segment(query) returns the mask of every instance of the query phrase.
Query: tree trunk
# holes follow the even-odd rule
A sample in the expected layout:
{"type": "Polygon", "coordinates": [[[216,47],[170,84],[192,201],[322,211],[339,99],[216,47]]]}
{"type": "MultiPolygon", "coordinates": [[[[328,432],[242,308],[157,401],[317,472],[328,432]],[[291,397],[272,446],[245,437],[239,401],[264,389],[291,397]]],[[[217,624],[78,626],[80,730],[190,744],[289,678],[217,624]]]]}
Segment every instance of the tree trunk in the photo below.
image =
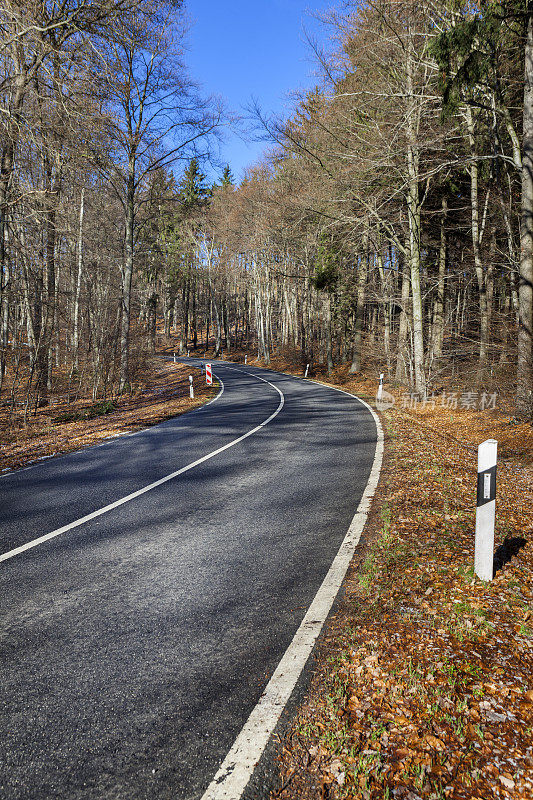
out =
{"type": "Polygon", "coordinates": [[[384,351],[387,364],[387,373],[390,378],[390,321],[389,312],[390,298],[388,274],[385,273],[383,262],[383,255],[381,251],[381,243],[379,243],[377,255],[378,272],[380,276],[382,289],[382,306],[384,326],[384,351]]]}
{"type": "Polygon", "coordinates": [[[190,297],[190,266],[187,264],[187,270],[186,281],[183,290],[182,319],[182,333],[180,341],[180,354],[186,353],[188,345],[189,331],[189,319],[190,297]]]}
{"type": "Polygon", "coordinates": [[[521,248],[519,290],[519,321],[517,371],[517,408],[520,413],[528,417],[532,416],[532,382],[533,354],[532,345],[533,323],[533,1],[527,0],[527,35],[525,49],[525,65],[524,88],[522,178],[521,219],[521,248]]]}
{"type": "Polygon", "coordinates": [[[56,269],[55,265],[56,245],[56,217],[60,191],[60,174],[58,168],[54,179],[52,166],[47,155],[44,156],[44,173],[46,177],[45,220],[45,234],[46,238],[45,249],[45,304],[37,352],[36,367],[37,376],[36,380],[37,400],[40,405],[47,405],[51,385],[52,355],[51,351],[54,328],[56,289],[56,269]]]}
{"type": "MultiPolygon", "coordinates": [[[[0,389],[1,391],[6,370],[6,366],[7,350],[9,338],[9,322],[10,318],[9,287],[11,276],[10,264],[4,254],[2,257],[2,270],[0,273],[0,389]]],[[[5,236],[8,230],[4,228],[3,235],[5,236]]],[[[2,234],[2,230],[0,226],[0,237],[2,234]]],[[[5,253],[5,243],[3,249],[5,253]]]]}
{"type": "Polygon", "coordinates": [[[325,301],[325,344],[326,348],[327,370],[328,376],[331,376],[333,372],[334,366],[332,354],[332,345],[331,326],[332,322],[331,303],[331,295],[328,291],[325,301]]]}
{"type": "Polygon", "coordinates": [[[79,364],[79,303],[81,290],[83,259],[83,231],[84,209],[84,197],[85,189],[82,187],[80,203],[78,237],[77,250],[77,279],[76,283],[73,316],[73,339],[74,361],[74,366],[77,371],[79,364]]]}
{"type": "Polygon", "coordinates": [[[212,309],[214,309],[215,315],[215,340],[214,357],[216,358],[220,355],[221,347],[221,329],[220,316],[217,303],[213,293],[212,304],[212,309]]]}
{"type": "Polygon", "coordinates": [[[424,399],[426,395],[426,380],[424,369],[423,309],[420,276],[420,234],[421,212],[419,194],[419,171],[418,167],[419,159],[417,143],[417,133],[415,121],[420,113],[414,98],[413,71],[413,40],[409,38],[407,53],[407,92],[409,97],[406,122],[407,126],[407,161],[408,183],[407,199],[409,230],[409,250],[412,300],[412,322],[414,371],[416,392],[420,398],[424,399]]]}
{"type": "Polygon", "coordinates": [[[361,369],[361,360],[362,338],[363,320],[366,286],[368,271],[368,231],[365,230],[362,243],[363,247],[363,251],[359,260],[359,267],[357,279],[357,294],[355,314],[355,323],[352,358],[352,362],[349,370],[350,374],[357,374],[361,369]]]}
{"type": "MultiPolygon", "coordinates": [[[[22,110],[27,79],[26,73],[22,70],[22,66],[15,55],[14,61],[16,73],[14,80],[12,100],[7,119],[7,125],[0,163],[0,316],[2,320],[9,320],[8,288],[10,280],[10,270],[7,258],[6,238],[7,234],[7,221],[9,210],[10,191],[12,180],[16,144],[22,128],[20,117],[22,110]]],[[[4,327],[0,344],[0,388],[4,379],[7,341],[4,337],[5,327],[4,327]]]]}
{"type": "Polygon", "coordinates": [[[129,343],[130,321],[131,288],[132,282],[134,250],[134,202],[135,198],[134,177],[134,164],[130,162],[126,196],[125,255],[122,287],[121,310],[120,345],[120,368],[119,393],[125,392],[129,386],[129,343]]]}
{"type": "Polygon", "coordinates": [[[433,327],[433,331],[432,354],[434,359],[442,357],[444,329],[445,285],[445,280],[447,256],[447,241],[446,230],[447,208],[447,201],[444,197],[442,200],[442,213],[440,227],[440,237],[438,279],[433,327]]]}
{"type": "Polygon", "coordinates": [[[410,291],[409,265],[406,258],[402,256],[403,267],[402,272],[401,301],[401,307],[398,336],[398,347],[396,369],[395,377],[398,382],[407,383],[408,377],[408,371],[407,367],[408,359],[406,358],[407,350],[409,320],[408,307],[410,291]]]}
{"type": "Polygon", "coordinates": [[[470,174],[471,182],[471,219],[473,252],[475,269],[477,279],[479,294],[480,324],[480,335],[478,380],[482,379],[488,356],[489,332],[489,323],[486,290],[486,283],[481,254],[481,239],[482,235],[479,222],[479,196],[478,179],[479,175],[478,162],[475,144],[475,132],[471,107],[467,104],[466,111],[466,117],[471,156],[470,174]]]}
{"type": "Polygon", "coordinates": [[[198,343],[198,333],[197,329],[198,325],[197,314],[197,282],[193,277],[192,300],[192,323],[193,345],[193,349],[196,350],[198,343]]]}
{"type": "Polygon", "coordinates": [[[154,354],[156,350],[156,334],[157,308],[158,296],[156,293],[154,288],[147,302],[147,325],[149,341],[149,348],[151,353],[154,354]]]}

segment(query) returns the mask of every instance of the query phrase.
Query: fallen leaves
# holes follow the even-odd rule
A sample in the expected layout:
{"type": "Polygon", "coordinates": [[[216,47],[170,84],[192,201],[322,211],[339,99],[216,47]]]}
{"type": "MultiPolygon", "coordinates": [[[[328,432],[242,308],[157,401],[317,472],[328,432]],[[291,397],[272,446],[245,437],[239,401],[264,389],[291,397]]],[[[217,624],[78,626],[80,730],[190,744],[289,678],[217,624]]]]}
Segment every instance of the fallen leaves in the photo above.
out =
{"type": "Polygon", "coordinates": [[[423,738],[422,742],[422,746],[425,750],[427,748],[441,752],[445,749],[445,745],[441,740],[434,736],[430,734],[426,734],[423,738]]]}
{"type": "Polygon", "coordinates": [[[511,426],[496,413],[459,415],[440,408],[409,417],[394,409],[388,414],[389,460],[364,544],[346,585],[345,599],[328,632],[310,694],[291,731],[289,746],[281,761],[281,771],[295,769],[290,786],[279,796],[285,800],[305,800],[326,796],[358,800],[434,799],[469,800],[496,798],[530,799],[533,795],[533,623],[533,551],[532,542],[533,472],[530,465],[533,436],[532,426],[511,426]],[[480,440],[500,435],[507,460],[500,463],[497,504],[497,544],[507,537],[522,535],[528,543],[500,569],[491,583],[482,583],[472,574],[476,466],[475,451],[480,440]],[[302,754],[312,747],[321,747],[327,754],[306,766],[302,754]]]}
{"type": "Polygon", "coordinates": [[[195,382],[195,400],[190,400],[188,376],[191,371],[188,366],[153,360],[145,366],[143,384],[134,395],[125,395],[116,402],[112,411],[92,418],[86,413],[87,401],[82,400],[72,403],[54,404],[53,417],[45,410],[39,410],[36,416],[30,416],[26,425],[13,428],[13,420],[5,411],[0,413],[0,435],[2,443],[0,470],[4,472],[60,453],[64,453],[99,443],[106,439],[122,435],[140,428],[150,426],[202,404],[213,394],[213,389],[205,385],[199,374],[195,382]],[[76,418],[71,421],[53,421],[71,416],[76,418]]]}

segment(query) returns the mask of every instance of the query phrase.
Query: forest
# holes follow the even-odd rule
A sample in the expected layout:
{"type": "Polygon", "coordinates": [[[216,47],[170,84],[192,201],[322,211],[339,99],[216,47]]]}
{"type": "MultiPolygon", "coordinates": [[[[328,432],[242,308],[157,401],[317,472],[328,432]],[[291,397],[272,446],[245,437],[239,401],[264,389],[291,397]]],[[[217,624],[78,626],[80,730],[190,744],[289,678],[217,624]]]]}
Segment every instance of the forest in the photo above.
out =
{"type": "Polygon", "coordinates": [[[266,156],[237,183],[228,164],[213,185],[205,175],[230,114],[217,99],[203,96],[186,66],[187,11],[179,1],[111,0],[101,3],[64,0],[60,2],[2,2],[1,15],[3,51],[0,104],[0,388],[4,409],[27,416],[59,393],[100,399],[127,394],[149,355],[177,337],[180,350],[227,357],[247,350],[267,365],[275,352],[296,352],[302,363],[330,374],[339,365],[385,378],[423,400],[451,379],[472,390],[509,392],[519,418],[532,419],[533,235],[533,3],[516,0],[474,3],[457,0],[373,0],[347,3],[323,16],[330,43],[323,51],[316,47],[316,88],[298,97],[290,116],[281,120],[255,108],[251,126],[267,143],[266,156]]]}

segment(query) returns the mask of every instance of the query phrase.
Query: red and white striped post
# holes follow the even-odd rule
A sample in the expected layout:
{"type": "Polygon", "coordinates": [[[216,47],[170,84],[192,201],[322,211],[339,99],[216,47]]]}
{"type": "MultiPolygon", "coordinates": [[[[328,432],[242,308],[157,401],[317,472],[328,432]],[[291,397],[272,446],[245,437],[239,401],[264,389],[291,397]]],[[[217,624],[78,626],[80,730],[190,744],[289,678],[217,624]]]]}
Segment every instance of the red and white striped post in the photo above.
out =
{"type": "Polygon", "coordinates": [[[206,364],[205,366],[206,378],[206,384],[208,385],[212,385],[212,368],[211,364],[206,364]]]}

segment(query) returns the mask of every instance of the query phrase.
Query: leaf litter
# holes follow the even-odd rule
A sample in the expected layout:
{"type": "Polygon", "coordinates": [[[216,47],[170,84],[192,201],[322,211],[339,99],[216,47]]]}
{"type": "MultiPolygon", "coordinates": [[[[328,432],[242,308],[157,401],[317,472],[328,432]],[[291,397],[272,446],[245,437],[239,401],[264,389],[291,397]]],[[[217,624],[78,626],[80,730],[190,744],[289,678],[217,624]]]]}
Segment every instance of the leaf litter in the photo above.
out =
{"type": "MultiPolygon", "coordinates": [[[[386,455],[380,485],[363,538],[346,580],[344,596],[316,652],[316,669],[306,700],[278,749],[281,787],[271,796],[288,800],[315,798],[355,798],[363,800],[488,800],[492,798],[530,800],[533,796],[533,519],[533,428],[498,411],[455,411],[441,407],[404,411],[398,404],[382,416],[386,437],[386,455]],[[499,441],[496,544],[502,557],[493,581],[486,584],[473,575],[477,445],[489,436],[499,441]]],[[[370,399],[376,383],[364,379],[354,380],[339,372],[331,383],[370,399]]]]}
{"type": "Polygon", "coordinates": [[[10,470],[22,467],[53,456],[101,443],[112,438],[134,432],[155,424],[204,404],[217,392],[219,388],[206,386],[204,376],[186,365],[149,359],[144,366],[142,377],[133,393],[116,398],[113,402],[90,403],[86,398],[72,402],[54,402],[53,406],[38,409],[36,414],[28,417],[24,424],[22,411],[17,417],[0,408],[0,472],[5,474],[10,470]],[[195,398],[190,400],[188,376],[192,371],[194,375],[195,398]]]}

